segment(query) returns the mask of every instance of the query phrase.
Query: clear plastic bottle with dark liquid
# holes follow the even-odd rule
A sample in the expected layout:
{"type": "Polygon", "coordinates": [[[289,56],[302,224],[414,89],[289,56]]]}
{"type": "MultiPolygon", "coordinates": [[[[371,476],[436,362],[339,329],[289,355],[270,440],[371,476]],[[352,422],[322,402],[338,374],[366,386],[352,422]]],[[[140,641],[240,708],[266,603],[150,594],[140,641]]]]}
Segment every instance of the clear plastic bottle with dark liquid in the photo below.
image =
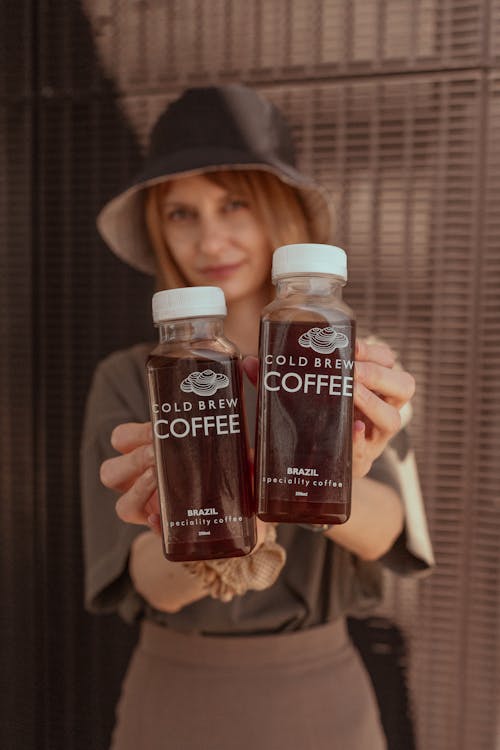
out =
{"type": "Polygon", "coordinates": [[[153,300],[153,317],[160,334],[160,343],[150,354],[147,363],[147,373],[157,473],[164,552],[166,558],[172,561],[188,561],[241,556],[248,554],[256,544],[256,528],[248,454],[239,351],[222,333],[226,307],[223,291],[216,287],[190,287],[155,293],[153,300]]]}
{"type": "Polygon", "coordinates": [[[347,279],[346,254],[342,249],[327,245],[297,244],[278,248],[273,255],[272,281],[276,286],[276,298],[262,312],[260,334],[260,371],[255,476],[255,491],[258,503],[258,516],[264,521],[315,524],[340,524],[348,520],[350,514],[355,336],[355,322],[352,310],[342,302],[341,290],[347,279]]]}

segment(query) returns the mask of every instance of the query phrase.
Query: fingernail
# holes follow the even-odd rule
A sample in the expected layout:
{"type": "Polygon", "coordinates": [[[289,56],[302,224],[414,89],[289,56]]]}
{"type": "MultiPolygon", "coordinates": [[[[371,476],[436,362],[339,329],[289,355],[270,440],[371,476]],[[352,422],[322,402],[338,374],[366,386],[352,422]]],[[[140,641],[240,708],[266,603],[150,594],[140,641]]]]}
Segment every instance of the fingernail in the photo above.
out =
{"type": "Polygon", "coordinates": [[[361,433],[365,431],[365,423],[360,420],[356,420],[354,424],[354,431],[358,433],[361,433]]]}
{"type": "Polygon", "coordinates": [[[149,445],[146,449],[146,456],[148,461],[153,461],[155,456],[154,449],[153,445],[149,445]]]}

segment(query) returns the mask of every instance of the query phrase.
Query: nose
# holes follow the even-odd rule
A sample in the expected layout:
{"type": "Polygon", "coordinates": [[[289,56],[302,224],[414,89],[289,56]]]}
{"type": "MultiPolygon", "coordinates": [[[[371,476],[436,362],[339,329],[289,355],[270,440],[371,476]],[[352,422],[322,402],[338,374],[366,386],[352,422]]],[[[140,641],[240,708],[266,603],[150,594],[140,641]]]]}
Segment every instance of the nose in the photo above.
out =
{"type": "Polygon", "coordinates": [[[208,257],[218,257],[223,251],[227,243],[227,232],[221,220],[214,215],[209,217],[204,217],[200,222],[199,249],[202,254],[208,257]]]}

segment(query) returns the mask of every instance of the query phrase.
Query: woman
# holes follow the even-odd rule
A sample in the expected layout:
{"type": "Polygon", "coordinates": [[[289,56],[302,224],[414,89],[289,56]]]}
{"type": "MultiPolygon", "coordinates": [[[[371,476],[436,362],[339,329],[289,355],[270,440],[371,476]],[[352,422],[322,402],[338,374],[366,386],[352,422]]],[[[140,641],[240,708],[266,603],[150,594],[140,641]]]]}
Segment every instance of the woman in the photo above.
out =
{"type": "MultiPolygon", "coordinates": [[[[373,750],[386,747],[371,686],[345,630],[345,612],[367,608],[380,599],[380,561],[402,572],[422,571],[432,565],[432,554],[418,507],[405,516],[395,464],[386,445],[401,429],[400,412],[414,393],[413,377],[395,366],[394,354],[387,346],[362,340],[357,343],[352,515],[348,523],[323,531],[291,525],[270,526],[259,521],[259,547],[249,558],[193,567],[164,560],[161,547],[151,431],[144,374],[145,359],[153,344],[143,344],[110,356],[97,368],[88,401],[82,449],[82,481],[86,562],[86,603],[92,611],[117,611],[127,620],[141,619],[141,639],[130,664],[119,705],[112,747],[116,750],[128,748],[204,748],[263,748],[373,750]]],[[[229,309],[224,332],[247,357],[243,365],[254,383],[260,310],[271,298],[270,270],[272,250],[279,245],[302,241],[328,242],[330,223],[328,201],[322,189],[296,171],[287,124],[273,106],[242,85],[188,90],[165,111],[152,132],[150,150],[143,172],[100,212],[98,227],[111,248],[129,264],[156,275],[158,288],[192,285],[218,285],[224,290],[229,309]]],[[[252,429],[255,415],[255,391],[248,385],[245,402],[252,429]]]]}

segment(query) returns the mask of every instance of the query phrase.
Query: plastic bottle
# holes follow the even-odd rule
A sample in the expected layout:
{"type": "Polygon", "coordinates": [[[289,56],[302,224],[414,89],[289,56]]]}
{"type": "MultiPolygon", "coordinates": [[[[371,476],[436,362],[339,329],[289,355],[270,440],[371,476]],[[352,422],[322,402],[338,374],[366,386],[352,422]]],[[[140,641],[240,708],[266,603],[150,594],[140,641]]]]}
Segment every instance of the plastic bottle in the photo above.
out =
{"type": "Polygon", "coordinates": [[[222,333],[226,307],[223,291],[216,287],[191,287],[157,292],[153,298],[153,320],[159,328],[160,343],[151,353],[146,363],[158,482],[164,552],[166,558],[172,561],[187,561],[242,556],[249,553],[256,544],[256,527],[251,486],[251,471],[249,466],[239,351],[222,333]]]}
{"type": "Polygon", "coordinates": [[[347,279],[347,260],[344,250],[328,245],[298,244],[279,247],[273,255],[272,278],[276,288],[276,299],[263,310],[260,331],[260,365],[255,484],[259,517],[264,521],[318,524],[338,524],[346,521],[350,514],[355,333],[354,314],[342,301],[341,291],[347,279]]]}

